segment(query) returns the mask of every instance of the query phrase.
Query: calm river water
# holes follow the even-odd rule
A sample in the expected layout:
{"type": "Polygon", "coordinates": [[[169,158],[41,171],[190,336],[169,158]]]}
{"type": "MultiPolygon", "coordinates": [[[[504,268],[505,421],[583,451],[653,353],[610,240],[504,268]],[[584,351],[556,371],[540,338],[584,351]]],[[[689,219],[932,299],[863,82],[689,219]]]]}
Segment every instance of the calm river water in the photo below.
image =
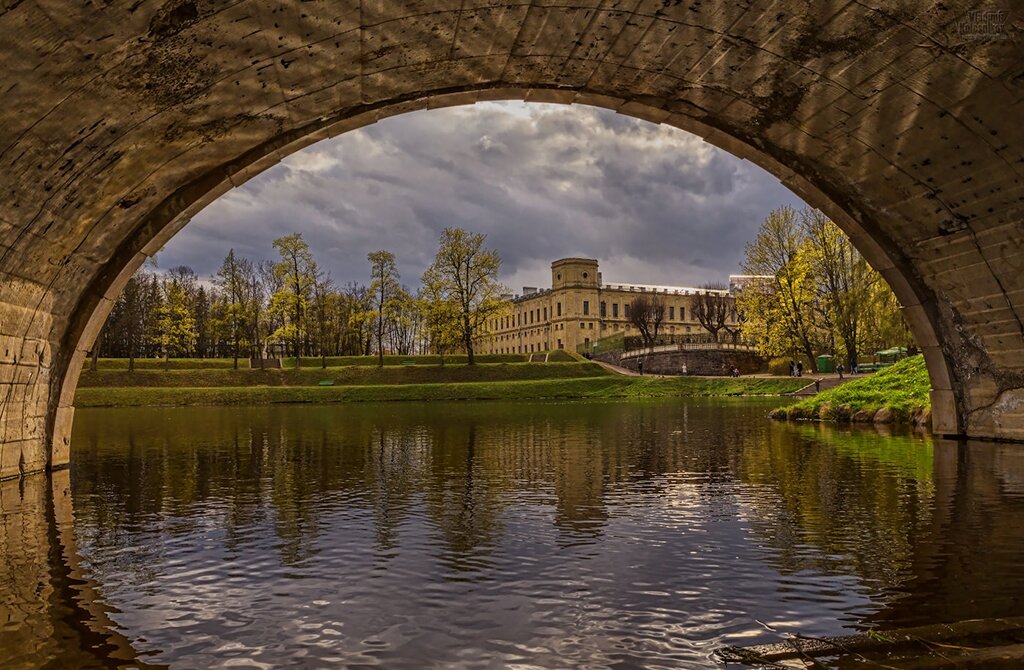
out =
{"type": "Polygon", "coordinates": [[[772,423],[764,418],[774,401],[700,399],[625,403],[484,403],[87,410],[76,413],[71,472],[5,483],[0,491],[0,667],[109,667],[120,663],[184,668],[235,667],[669,668],[714,666],[713,651],[721,645],[776,642],[785,631],[821,635],[1024,612],[1024,446],[945,442],[918,435],[772,423]]]}

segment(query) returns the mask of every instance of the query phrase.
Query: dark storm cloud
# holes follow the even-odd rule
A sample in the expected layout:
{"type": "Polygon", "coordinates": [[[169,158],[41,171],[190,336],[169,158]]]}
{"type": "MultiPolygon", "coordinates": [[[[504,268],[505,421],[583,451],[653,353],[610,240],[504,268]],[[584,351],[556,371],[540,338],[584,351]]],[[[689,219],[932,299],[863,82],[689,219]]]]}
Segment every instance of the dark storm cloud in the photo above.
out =
{"type": "Polygon", "coordinates": [[[340,282],[367,280],[366,253],[383,247],[396,253],[404,281],[412,286],[433,256],[441,229],[450,225],[488,234],[488,243],[502,254],[504,279],[516,290],[522,285],[547,285],[550,260],[579,254],[600,258],[605,280],[694,285],[735,273],[744,247],[770,208],[800,202],[772,176],[683,132],[592,108],[507,103],[420,112],[400,116],[307,148],[213,203],[167,245],[159,257],[160,267],[190,264],[203,276],[214,273],[229,246],[247,257],[271,258],[273,238],[298,230],[311,245],[318,260],[340,282]]]}

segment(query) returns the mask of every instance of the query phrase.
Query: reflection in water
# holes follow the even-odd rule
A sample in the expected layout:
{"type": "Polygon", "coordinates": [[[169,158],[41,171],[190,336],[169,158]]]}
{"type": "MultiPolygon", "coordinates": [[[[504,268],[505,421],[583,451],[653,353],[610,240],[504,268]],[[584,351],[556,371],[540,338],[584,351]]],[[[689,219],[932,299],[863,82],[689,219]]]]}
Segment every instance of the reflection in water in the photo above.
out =
{"type": "Polygon", "coordinates": [[[777,641],[757,620],[784,630],[816,635],[1024,613],[1020,513],[1024,504],[1024,449],[1020,445],[960,444],[907,434],[767,422],[765,401],[697,401],[632,403],[398,404],[371,406],[85,410],[76,416],[71,497],[65,474],[2,484],[0,667],[117,665],[140,653],[151,662],[191,668],[222,664],[317,666],[367,663],[391,667],[462,666],[705,667],[718,645],[777,641]]]}
{"type": "Polygon", "coordinates": [[[83,576],[75,546],[68,471],[64,470],[47,477],[38,476],[0,483],[0,586],[0,667],[34,667],[54,662],[61,667],[90,668],[128,667],[156,668],[140,660],[125,638],[116,630],[107,615],[112,611],[97,598],[95,584],[83,576]]]}

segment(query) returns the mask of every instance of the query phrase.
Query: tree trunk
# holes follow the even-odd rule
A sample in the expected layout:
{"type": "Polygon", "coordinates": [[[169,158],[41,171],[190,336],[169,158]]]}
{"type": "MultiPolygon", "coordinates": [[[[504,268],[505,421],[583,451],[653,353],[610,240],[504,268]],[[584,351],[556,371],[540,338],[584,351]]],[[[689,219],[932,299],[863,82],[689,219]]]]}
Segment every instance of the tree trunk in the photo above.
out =
{"type": "Polygon", "coordinates": [[[97,369],[99,353],[99,343],[97,342],[94,346],[91,355],[91,370],[96,371],[97,369]]]}
{"type": "Polygon", "coordinates": [[[463,320],[463,337],[467,352],[467,365],[475,365],[472,338],[472,329],[471,329],[468,315],[464,315],[463,320]]]}
{"type": "Polygon", "coordinates": [[[807,357],[809,361],[809,366],[814,373],[819,372],[817,365],[817,361],[810,343],[805,340],[804,343],[804,352],[807,357]]]}

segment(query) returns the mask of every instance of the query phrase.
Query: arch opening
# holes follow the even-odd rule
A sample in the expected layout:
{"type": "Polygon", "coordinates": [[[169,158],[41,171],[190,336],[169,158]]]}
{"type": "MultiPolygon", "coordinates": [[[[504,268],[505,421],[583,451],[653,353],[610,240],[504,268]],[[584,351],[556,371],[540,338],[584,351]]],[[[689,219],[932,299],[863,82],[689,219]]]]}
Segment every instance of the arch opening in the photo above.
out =
{"type": "MultiPolygon", "coordinates": [[[[891,254],[853,217],[824,192],[765,153],[692,118],[669,113],[656,107],[599,96],[575,93],[568,97],[558,90],[516,89],[492,89],[442,94],[415,101],[404,101],[344,118],[297,137],[283,137],[251,149],[230,166],[226,178],[215,184],[215,175],[204,175],[187,186],[185,190],[145,217],[145,223],[124,240],[110,263],[111,267],[85,294],[85,299],[75,313],[74,322],[80,324],[73,349],[76,354],[69,362],[60,391],[61,403],[58,410],[70,415],[57,417],[68,422],[67,432],[73,415],[73,399],[80,371],[118,295],[134,272],[152,257],[200,211],[232,189],[239,187],[287,157],[315,143],[403,113],[484,101],[515,101],[589,105],[604,108],[645,121],[664,123],[698,136],[713,146],[750,161],[772,174],[810,205],[823,211],[844,230],[872,266],[882,274],[897,294],[916,342],[935,342],[931,351],[924,347],[930,376],[949,386],[950,372],[945,358],[936,350],[938,338],[934,327],[911,280],[906,277],[891,254]],[[204,191],[200,185],[214,184],[204,191]]],[[[955,414],[934,416],[936,430],[945,434],[958,433],[959,425],[955,414]]],[[[67,437],[60,440],[69,446],[67,437]]]]}

